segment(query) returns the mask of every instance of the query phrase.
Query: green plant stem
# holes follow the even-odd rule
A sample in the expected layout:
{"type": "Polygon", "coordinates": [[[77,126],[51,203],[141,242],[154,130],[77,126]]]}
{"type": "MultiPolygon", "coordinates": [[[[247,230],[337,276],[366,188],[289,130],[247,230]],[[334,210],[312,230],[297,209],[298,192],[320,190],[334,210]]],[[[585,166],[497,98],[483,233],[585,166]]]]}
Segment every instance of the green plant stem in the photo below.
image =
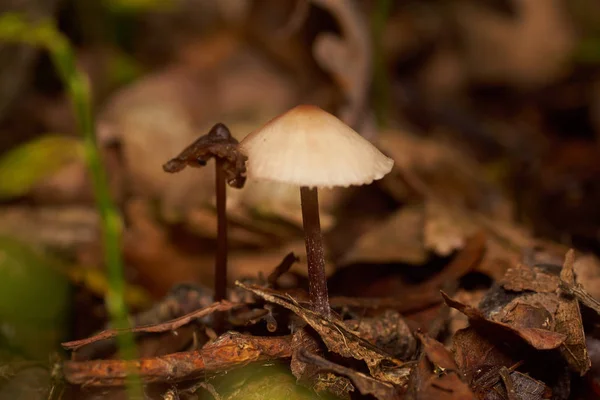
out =
{"type": "MultiPolygon", "coordinates": [[[[100,153],[97,147],[89,84],[86,75],[77,69],[74,52],[68,40],[49,22],[32,25],[25,22],[20,16],[5,13],[0,19],[0,39],[16,42],[23,42],[44,47],[48,50],[53,63],[65,85],[76,114],[78,126],[83,138],[87,166],[90,172],[96,203],[100,216],[103,246],[109,286],[105,299],[112,325],[116,328],[124,329],[130,326],[125,298],[125,284],[121,251],[122,227],[121,217],[111,197],[104,168],[102,164],[100,153]]],[[[118,335],[119,352],[122,358],[127,359],[138,358],[133,334],[118,335]]],[[[141,388],[135,371],[131,371],[131,377],[127,386],[130,398],[142,398],[141,388]]]]}
{"type": "Polygon", "coordinates": [[[375,5],[375,9],[372,15],[371,24],[373,43],[373,80],[374,108],[378,123],[381,128],[385,128],[388,123],[390,108],[390,87],[386,61],[382,46],[382,40],[386,22],[392,9],[393,4],[393,0],[378,0],[375,5]]]}

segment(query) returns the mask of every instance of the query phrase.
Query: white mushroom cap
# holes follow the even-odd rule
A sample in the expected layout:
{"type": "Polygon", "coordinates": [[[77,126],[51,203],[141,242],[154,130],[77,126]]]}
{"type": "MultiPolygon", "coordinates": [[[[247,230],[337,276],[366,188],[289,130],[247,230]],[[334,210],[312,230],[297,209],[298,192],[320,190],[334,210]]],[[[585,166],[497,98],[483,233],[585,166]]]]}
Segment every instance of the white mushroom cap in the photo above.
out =
{"type": "Polygon", "coordinates": [[[310,187],[325,187],[359,185],[368,184],[381,178],[392,170],[393,160],[385,156],[373,145],[336,117],[315,106],[307,105],[300,105],[275,118],[259,129],[251,133],[240,142],[240,150],[248,156],[247,167],[248,178],[263,179],[310,187]]]}

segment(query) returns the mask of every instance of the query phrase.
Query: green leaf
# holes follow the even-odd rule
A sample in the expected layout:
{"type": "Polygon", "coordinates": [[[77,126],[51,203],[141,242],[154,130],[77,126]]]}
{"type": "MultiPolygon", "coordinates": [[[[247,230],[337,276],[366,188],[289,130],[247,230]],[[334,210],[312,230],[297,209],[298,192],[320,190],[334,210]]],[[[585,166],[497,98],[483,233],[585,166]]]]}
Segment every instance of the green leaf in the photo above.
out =
{"type": "Polygon", "coordinates": [[[36,185],[56,172],[65,165],[74,161],[83,159],[83,145],[80,139],[56,135],[47,135],[24,144],[3,155],[0,159],[0,199],[12,198],[26,194],[36,185]]]}
{"type": "Polygon", "coordinates": [[[105,0],[106,5],[112,12],[132,12],[155,11],[168,11],[174,9],[175,5],[178,0],[105,0]]]}
{"type": "Polygon", "coordinates": [[[117,52],[112,54],[109,60],[109,75],[113,83],[120,86],[130,83],[142,75],[142,66],[132,57],[123,52],[117,52]]]}
{"type": "Polygon", "coordinates": [[[47,359],[48,354],[58,349],[60,341],[64,339],[70,312],[70,287],[67,277],[61,272],[59,264],[48,257],[13,239],[0,236],[0,352],[21,356],[30,359],[47,359]]]}
{"type": "MultiPolygon", "coordinates": [[[[271,366],[263,367],[255,365],[252,365],[229,372],[226,376],[213,382],[215,388],[224,399],[229,400],[256,400],[260,399],[283,400],[314,400],[321,399],[316,393],[308,389],[297,384],[296,379],[291,373],[288,368],[284,368],[280,366],[271,366]]],[[[321,400],[326,400],[330,397],[325,396],[321,400]]]]}

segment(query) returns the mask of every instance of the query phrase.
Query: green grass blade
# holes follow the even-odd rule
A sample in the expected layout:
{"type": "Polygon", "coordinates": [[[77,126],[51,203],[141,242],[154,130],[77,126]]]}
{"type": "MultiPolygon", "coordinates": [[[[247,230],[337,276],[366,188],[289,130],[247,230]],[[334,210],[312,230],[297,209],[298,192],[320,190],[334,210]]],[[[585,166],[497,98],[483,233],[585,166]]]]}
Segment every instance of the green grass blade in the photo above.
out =
{"type": "MultiPolygon", "coordinates": [[[[49,53],[55,67],[65,85],[75,111],[79,130],[83,137],[85,158],[91,175],[94,193],[101,220],[105,260],[109,282],[109,288],[105,300],[111,319],[112,326],[116,328],[125,328],[129,326],[128,313],[124,298],[125,285],[121,252],[122,230],[122,219],[111,198],[105,173],[96,143],[95,127],[92,109],[89,83],[86,75],[77,69],[74,52],[67,38],[56,29],[53,23],[49,21],[33,24],[28,23],[17,14],[5,14],[0,17],[0,40],[29,44],[45,48],[49,53]]],[[[137,354],[133,334],[119,336],[119,349],[121,357],[125,359],[135,359],[137,354]]],[[[141,386],[135,377],[135,371],[132,371],[132,378],[128,384],[129,398],[142,398],[141,386]]]]}

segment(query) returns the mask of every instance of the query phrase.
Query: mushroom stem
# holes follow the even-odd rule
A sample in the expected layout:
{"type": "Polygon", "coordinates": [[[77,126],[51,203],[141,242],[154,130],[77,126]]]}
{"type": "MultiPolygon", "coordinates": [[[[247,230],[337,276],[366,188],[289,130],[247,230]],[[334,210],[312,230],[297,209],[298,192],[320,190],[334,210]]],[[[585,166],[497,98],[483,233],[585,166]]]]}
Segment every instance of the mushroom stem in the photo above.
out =
{"type": "Polygon", "coordinates": [[[215,272],[214,276],[215,282],[214,291],[215,301],[219,301],[226,298],[227,280],[227,228],[226,205],[226,182],[225,173],[223,167],[223,160],[215,158],[216,176],[216,197],[217,219],[217,242],[216,251],[215,272]]]}
{"type": "Polygon", "coordinates": [[[303,223],[307,257],[310,301],[314,310],[325,317],[330,317],[330,311],[325,270],[323,242],[320,225],[317,188],[311,188],[304,186],[300,186],[303,223]]]}

